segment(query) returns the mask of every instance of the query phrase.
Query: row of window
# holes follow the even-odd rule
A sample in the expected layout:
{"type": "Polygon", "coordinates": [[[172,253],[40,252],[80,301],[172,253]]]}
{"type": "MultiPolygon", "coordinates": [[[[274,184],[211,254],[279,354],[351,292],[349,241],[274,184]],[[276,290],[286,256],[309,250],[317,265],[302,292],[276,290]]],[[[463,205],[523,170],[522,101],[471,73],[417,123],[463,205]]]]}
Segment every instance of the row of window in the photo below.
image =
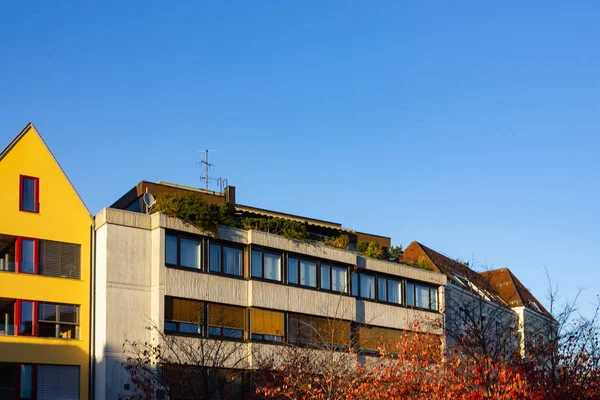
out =
{"type": "Polygon", "coordinates": [[[401,339],[402,331],[392,329],[359,325],[346,321],[286,312],[254,308],[249,309],[242,307],[169,297],[165,297],[165,331],[169,333],[179,333],[209,337],[232,339],[247,339],[263,341],[280,341],[308,345],[327,345],[344,348],[353,347],[363,350],[375,351],[381,345],[392,345],[401,339]]]}
{"type": "Polygon", "coordinates": [[[34,364],[0,363],[0,398],[5,399],[31,400],[36,399],[49,399],[78,400],[80,397],[80,366],[74,366],[34,364]]]}
{"type": "Polygon", "coordinates": [[[43,302],[17,299],[18,300],[6,299],[1,299],[0,303],[4,305],[0,312],[0,335],[31,336],[51,338],[72,339],[79,339],[79,327],[80,323],[79,306],[75,305],[43,302]]]}
{"type": "Polygon", "coordinates": [[[0,271],[14,272],[75,279],[80,279],[81,269],[81,254],[80,245],[40,239],[0,235],[0,271]]]}
{"type": "Polygon", "coordinates": [[[425,309],[433,310],[437,310],[437,288],[427,285],[401,279],[396,279],[363,273],[354,273],[352,276],[352,296],[389,303],[398,304],[425,309]]]}
{"type": "MultiPolygon", "coordinates": [[[[351,274],[348,266],[337,265],[281,252],[269,251],[252,247],[250,259],[250,276],[254,278],[345,294],[349,293],[353,296],[368,300],[431,310],[437,310],[438,304],[436,287],[400,278],[395,278],[373,273],[357,272],[351,274]],[[351,275],[350,286],[348,279],[351,275]]],[[[241,277],[244,275],[243,260],[243,248],[228,246],[205,240],[197,240],[166,234],[166,265],[206,270],[203,265],[209,265],[209,272],[241,277]],[[202,247],[208,248],[207,259],[202,263],[202,247]]]]}

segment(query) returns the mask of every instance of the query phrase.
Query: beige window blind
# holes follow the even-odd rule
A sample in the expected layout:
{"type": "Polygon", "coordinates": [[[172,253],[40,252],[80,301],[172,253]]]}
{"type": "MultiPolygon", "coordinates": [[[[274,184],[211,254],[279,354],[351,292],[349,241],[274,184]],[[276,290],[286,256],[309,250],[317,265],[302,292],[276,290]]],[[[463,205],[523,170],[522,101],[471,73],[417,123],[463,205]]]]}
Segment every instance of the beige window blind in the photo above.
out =
{"type": "Polygon", "coordinates": [[[212,326],[245,330],[246,323],[246,308],[219,304],[209,304],[208,309],[208,322],[210,326],[212,326]]]}
{"type": "Polygon", "coordinates": [[[393,351],[397,343],[402,340],[403,335],[402,331],[377,327],[361,326],[359,329],[359,335],[358,344],[361,350],[370,350],[377,351],[381,345],[382,346],[391,351],[393,351]]]}
{"type": "Polygon", "coordinates": [[[165,297],[165,320],[183,322],[201,324],[203,320],[203,302],[191,300],[169,297],[165,297]]]}
{"type": "Polygon", "coordinates": [[[256,334],[280,336],[284,335],[284,312],[271,311],[253,308],[251,311],[251,323],[252,333],[256,334]]]}

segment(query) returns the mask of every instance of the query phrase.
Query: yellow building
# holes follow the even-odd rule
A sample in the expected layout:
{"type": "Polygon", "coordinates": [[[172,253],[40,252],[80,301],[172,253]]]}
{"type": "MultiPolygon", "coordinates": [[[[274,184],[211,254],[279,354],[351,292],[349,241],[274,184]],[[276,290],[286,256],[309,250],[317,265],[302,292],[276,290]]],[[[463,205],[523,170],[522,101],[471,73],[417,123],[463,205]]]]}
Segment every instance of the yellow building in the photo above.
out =
{"type": "Polygon", "coordinates": [[[91,215],[58,163],[32,124],[28,125],[0,154],[0,399],[88,399],[90,331],[90,275],[91,215]]]}

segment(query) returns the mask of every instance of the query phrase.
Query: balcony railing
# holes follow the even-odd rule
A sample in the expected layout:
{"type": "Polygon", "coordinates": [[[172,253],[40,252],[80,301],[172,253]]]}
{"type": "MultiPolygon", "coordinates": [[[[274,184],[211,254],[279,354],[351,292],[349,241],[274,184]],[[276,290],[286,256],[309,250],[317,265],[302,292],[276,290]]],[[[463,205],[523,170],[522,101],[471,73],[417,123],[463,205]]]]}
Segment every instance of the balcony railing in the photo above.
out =
{"type": "Polygon", "coordinates": [[[16,272],[15,271],[15,267],[16,263],[14,262],[3,259],[0,258],[0,271],[16,272]]]}
{"type": "Polygon", "coordinates": [[[0,324],[0,336],[13,336],[15,331],[15,325],[11,324],[0,324]]]}

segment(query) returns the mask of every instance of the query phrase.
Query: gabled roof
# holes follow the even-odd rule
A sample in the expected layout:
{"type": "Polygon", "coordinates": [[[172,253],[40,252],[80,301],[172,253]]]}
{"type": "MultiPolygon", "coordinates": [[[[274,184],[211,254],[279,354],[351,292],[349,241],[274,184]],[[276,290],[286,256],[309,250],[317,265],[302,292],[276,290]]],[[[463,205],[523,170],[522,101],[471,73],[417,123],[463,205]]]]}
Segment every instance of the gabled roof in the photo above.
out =
{"type": "Polygon", "coordinates": [[[5,149],[0,152],[0,162],[4,158],[29,131],[33,131],[37,135],[60,170],[69,183],[72,188],[76,194],[91,218],[92,215],[87,206],[68,177],[62,168],[62,167],[44,140],[35,127],[32,122],[29,122],[21,132],[9,143],[5,149]]]}
{"type": "Polygon", "coordinates": [[[504,301],[508,303],[510,307],[524,307],[543,314],[548,317],[552,318],[552,316],[524,285],[518,279],[508,268],[502,268],[481,273],[482,276],[486,277],[495,290],[504,301]]]}
{"type": "Polygon", "coordinates": [[[404,251],[404,260],[409,261],[418,262],[420,257],[425,257],[432,265],[436,271],[447,275],[449,281],[460,287],[483,296],[492,301],[503,306],[508,306],[508,303],[497,294],[486,278],[481,275],[464,264],[450,258],[414,240],[404,251]]]}

